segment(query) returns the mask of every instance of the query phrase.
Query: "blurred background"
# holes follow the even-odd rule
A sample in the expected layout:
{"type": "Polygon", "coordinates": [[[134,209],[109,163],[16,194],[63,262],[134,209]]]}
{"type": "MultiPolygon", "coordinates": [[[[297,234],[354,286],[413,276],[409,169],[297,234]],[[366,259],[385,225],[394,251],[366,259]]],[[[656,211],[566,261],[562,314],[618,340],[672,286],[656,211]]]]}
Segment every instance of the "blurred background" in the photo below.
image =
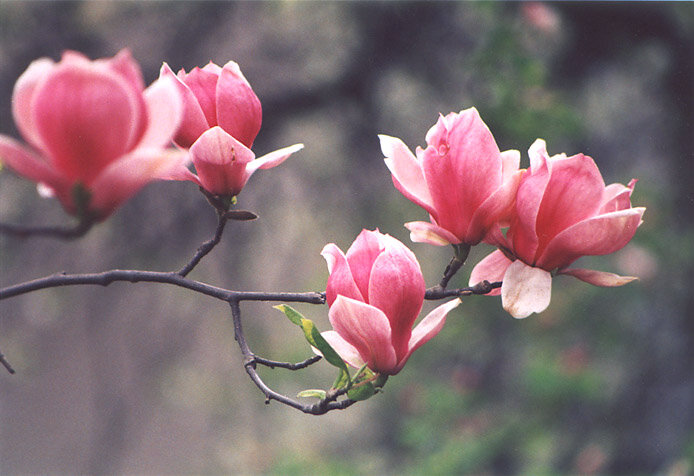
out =
{"type": "MultiPolygon", "coordinates": [[[[379,228],[408,244],[419,258],[428,285],[437,284],[452,250],[411,243],[403,222],[426,219],[426,214],[396,191],[382,159],[376,133],[398,136],[414,149],[440,114],[476,106],[502,149],[520,148],[527,167],[527,149],[537,137],[546,139],[550,154],[584,152],[595,159],[608,183],[640,179],[631,202],[649,208],[633,242],[613,256],[582,260],[581,265],[642,278],[622,288],[600,289],[563,276],[554,280],[552,303],[546,312],[518,322],[503,311],[498,298],[472,296],[451,314],[443,331],[415,354],[382,394],[342,411],[315,418],[265,399],[244,372],[226,304],[182,289],[152,284],[50,289],[0,302],[0,348],[17,370],[16,376],[0,371],[0,474],[413,474],[645,474],[694,475],[694,292],[694,7],[693,3],[277,2],[0,2],[0,13],[0,134],[18,135],[11,117],[12,85],[32,60],[45,55],[57,60],[64,49],[76,49],[93,58],[111,56],[127,46],[141,65],[147,82],[155,80],[163,60],[175,70],[236,60],[263,103],[264,124],[253,148],[258,155],[301,141],[307,147],[280,167],[255,174],[239,197],[239,208],[255,211],[261,219],[228,225],[223,241],[190,276],[232,290],[323,291],[328,273],[319,251],[331,241],[346,249],[362,228],[379,228]]],[[[214,231],[215,214],[192,183],[152,183],[84,238],[67,243],[43,238],[21,240],[0,235],[0,287],[63,271],[74,273],[123,268],[178,270],[214,231]]],[[[297,361],[312,355],[300,332],[267,303],[243,303],[243,316],[252,350],[269,359],[297,361]]],[[[39,198],[33,185],[5,170],[0,173],[0,221],[27,224],[70,224],[57,202],[39,198]]],[[[329,387],[335,375],[326,363],[298,372],[263,369],[262,375],[273,388],[293,396],[304,388],[329,387]]],[[[491,249],[481,244],[450,286],[465,286],[472,266],[491,249]]],[[[327,330],[327,306],[296,305],[299,310],[327,330]]]]}

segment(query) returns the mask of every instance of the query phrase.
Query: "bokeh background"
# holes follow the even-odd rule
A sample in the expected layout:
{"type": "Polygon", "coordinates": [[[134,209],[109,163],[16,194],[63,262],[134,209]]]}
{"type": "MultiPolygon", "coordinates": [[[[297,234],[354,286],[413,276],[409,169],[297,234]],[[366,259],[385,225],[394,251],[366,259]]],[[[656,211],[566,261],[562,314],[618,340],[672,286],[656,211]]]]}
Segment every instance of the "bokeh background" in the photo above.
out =
{"type": "MultiPolygon", "coordinates": [[[[685,475],[694,473],[694,100],[694,4],[668,3],[303,2],[1,2],[0,7],[0,134],[17,135],[10,113],[13,83],[33,59],[75,48],[96,59],[129,47],[151,83],[164,60],[176,70],[236,60],[263,103],[265,121],[254,147],[257,155],[301,141],[307,147],[278,168],[257,173],[239,197],[239,206],[261,215],[259,221],[231,223],[222,242],[190,276],[208,283],[239,290],[303,291],[324,289],[327,272],[319,251],[330,241],[346,249],[362,228],[378,228],[408,243],[418,256],[429,286],[437,283],[452,250],[410,243],[402,222],[425,219],[425,213],[396,192],[382,159],[376,133],[398,136],[414,149],[440,114],[476,106],[503,149],[521,149],[527,167],[527,149],[538,136],[547,140],[550,153],[587,153],[596,159],[607,183],[639,179],[632,201],[649,209],[632,243],[612,256],[582,260],[584,266],[639,276],[640,281],[618,289],[599,289],[569,278],[556,278],[549,310],[519,322],[503,312],[498,298],[470,297],[451,314],[443,331],[416,354],[380,395],[342,411],[315,418],[265,399],[245,374],[225,304],[178,288],[152,284],[48,289],[0,302],[0,348],[17,370],[16,376],[0,371],[0,474],[433,474],[640,474],[685,475]]],[[[93,272],[116,268],[178,270],[214,229],[216,216],[191,183],[157,183],[150,185],[87,236],[71,242],[0,237],[0,286],[60,272],[93,272]]],[[[267,303],[243,304],[247,338],[256,352],[270,359],[297,361],[312,355],[299,331],[267,303]]],[[[0,174],[0,221],[27,224],[69,224],[57,203],[37,197],[34,185],[4,170],[0,174]]],[[[305,371],[267,370],[261,373],[271,386],[292,396],[304,388],[328,387],[335,375],[323,362],[305,371]]],[[[450,285],[463,287],[473,264],[491,249],[479,246],[450,285]]],[[[326,306],[295,306],[327,330],[326,306]]]]}

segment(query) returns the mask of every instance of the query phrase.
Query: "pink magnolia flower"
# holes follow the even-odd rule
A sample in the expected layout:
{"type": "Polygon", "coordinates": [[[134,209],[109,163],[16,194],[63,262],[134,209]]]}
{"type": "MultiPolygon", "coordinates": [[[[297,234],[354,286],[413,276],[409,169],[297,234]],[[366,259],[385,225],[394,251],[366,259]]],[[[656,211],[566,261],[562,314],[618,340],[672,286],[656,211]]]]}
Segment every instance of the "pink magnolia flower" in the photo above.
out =
{"type": "Polygon", "coordinates": [[[127,50],[122,50],[115,57],[91,61],[80,53],[66,50],[58,64],[46,57],[32,62],[15,84],[12,103],[14,119],[20,132],[29,145],[25,146],[7,136],[0,136],[0,160],[20,175],[39,183],[42,190],[56,196],[68,212],[74,214],[87,213],[92,219],[103,219],[150,181],[161,178],[185,168],[186,153],[166,149],[179,125],[183,109],[176,86],[168,79],[158,80],[145,90],[141,71],[127,50]]]}
{"type": "Polygon", "coordinates": [[[470,245],[478,244],[495,224],[508,218],[522,173],[519,169],[520,153],[514,150],[500,152],[495,140],[474,107],[463,111],[442,116],[426,135],[427,148],[423,149],[418,147],[415,156],[400,139],[380,134],[381,147],[395,186],[407,198],[425,209],[430,215],[430,222],[411,222],[404,225],[410,230],[412,241],[439,245],[464,243],[470,245]]]}
{"type": "Polygon", "coordinates": [[[360,367],[365,363],[374,372],[390,375],[397,374],[414,351],[438,333],[444,325],[447,313],[461,302],[458,298],[439,306],[431,312],[412,330],[413,325],[422,308],[425,291],[425,283],[418,263],[413,253],[399,241],[378,231],[363,230],[345,254],[334,244],[327,244],[321,253],[326,260],[330,274],[326,290],[327,301],[330,307],[329,318],[334,330],[321,334],[347,363],[355,367],[360,367]]]}
{"type": "Polygon", "coordinates": [[[474,284],[486,279],[491,282],[503,280],[502,288],[494,294],[501,294],[503,307],[516,318],[523,318],[534,312],[541,312],[550,304],[552,273],[570,275],[597,286],[620,286],[637,278],[586,269],[569,269],[569,265],[582,256],[608,254],[619,250],[629,242],[642,222],[643,207],[632,208],[630,199],[636,180],[632,181],[626,186],[617,183],[606,186],[593,158],[580,154],[568,157],[564,154],[548,157],[544,140],[537,140],[529,149],[530,167],[518,188],[514,215],[505,237],[497,227],[492,239],[499,248],[476,265],[471,274],[470,283],[474,284]]]}
{"type": "Polygon", "coordinates": [[[243,75],[237,63],[230,61],[222,68],[211,62],[202,68],[194,68],[187,74],[182,68],[176,76],[166,63],[161,68],[160,77],[174,78],[184,101],[184,119],[174,140],[180,147],[189,148],[197,176],[187,171],[173,178],[193,181],[214,195],[235,196],[240,192],[252,174],[259,169],[266,169],[279,165],[293,153],[304,147],[301,143],[278,150],[256,159],[251,147],[260,129],[262,118],[262,111],[260,101],[243,75]]]}

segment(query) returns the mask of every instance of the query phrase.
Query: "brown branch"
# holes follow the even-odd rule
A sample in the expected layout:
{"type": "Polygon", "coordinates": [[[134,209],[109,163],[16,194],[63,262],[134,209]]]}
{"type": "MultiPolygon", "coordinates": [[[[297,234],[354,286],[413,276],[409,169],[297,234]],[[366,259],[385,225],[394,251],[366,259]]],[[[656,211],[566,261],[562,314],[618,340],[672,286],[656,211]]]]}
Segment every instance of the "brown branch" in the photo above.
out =
{"type": "Polygon", "coordinates": [[[323,356],[317,355],[300,362],[296,363],[292,363],[275,361],[256,356],[253,357],[254,362],[274,369],[275,367],[288,369],[291,370],[299,370],[307,367],[321,360],[323,356]]]}
{"type": "Polygon", "coordinates": [[[218,223],[214,236],[209,240],[203,243],[197,250],[193,258],[181,269],[176,273],[184,278],[202,259],[205,256],[220,242],[224,229],[228,219],[225,213],[217,209],[218,223]]]}
{"type": "Polygon", "coordinates": [[[501,287],[502,282],[497,282],[491,283],[485,280],[471,287],[446,290],[448,289],[443,289],[438,285],[426,290],[425,299],[430,300],[437,300],[452,297],[459,297],[473,295],[486,295],[494,289],[501,287]]]}
{"type": "Polygon", "coordinates": [[[462,244],[452,245],[454,250],[454,255],[444,271],[444,274],[438,286],[442,290],[446,289],[449,281],[457,272],[461,268],[468,256],[471,246],[461,243],[462,244]]]}
{"type": "Polygon", "coordinates": [[[7,360],[4,355],[0,351],[0,364],[2,364],[7,370],[10,374],[15,374],[15,371],[11,365],[7,360]]]}
{"type": "Polygon", "coordinates": [[[235,291],[217,287],[181,276],[177,273],[165,272],[130,270],[112,270],[98,273],[74,274],[59,273],[19,284],[9,286],[0,290],[0,300],[6,299],[42,289],[75,285],[92,285],[107,286],[115,282],[127,282],[134,283],[141,282],[164,283],[186,288],[195,292],[219,299],[227,302],[234,299],[239,300],[288,302],[301,302],[313,304],[322,304],[326,301],[324,293],[315,292],[301,293],[270,292],[250,291],[235,291]]]}
{"type": "Polygon", "coordinates": [[[327,396],[316,403],[305,405],[295,400],[273,390],[263,382],[256,370],[256,364],[260,362],[248,345],[244,335],[241,320],[240,299],[233,299],[229,301],[231,309],[235,338],[241,350],[243,357],[245,370],[253,382],[261,391],[265,395],[267,404],[274,400],[301,411],[308,414],[317,415],[324,414],[332,410],[345,409],[356,402],[350,399],[336,400],[341,396],[345,394],[347,390],[328,392],[327,396]]]}
{"type": "Polygon", "coordinates": [[[0,233],[20,238],[39,237],[50,237],[69,240],[79,238],[85,235],[91,229],[95,222],[91,220],[82,220],[74,226],[67,227],[57,226],[29,226],[4,223],[0,223],[0,233]]]}

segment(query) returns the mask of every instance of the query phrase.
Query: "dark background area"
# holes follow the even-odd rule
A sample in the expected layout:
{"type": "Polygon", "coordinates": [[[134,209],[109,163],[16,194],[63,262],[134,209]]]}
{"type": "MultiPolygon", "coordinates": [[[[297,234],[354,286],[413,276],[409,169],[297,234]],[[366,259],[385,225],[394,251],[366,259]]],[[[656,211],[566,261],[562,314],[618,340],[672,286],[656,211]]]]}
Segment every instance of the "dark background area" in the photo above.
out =
{"type": "MultiPolygon", "coordinates": [[[[74,48],[96,59],[129,47],[151,83],[164,60],[175,70],[236,60],[263,103],[263,126],[254,146],[257,155],[301,141],[307,147],[278,168],[257,173],[239,196],[239,207],[257,212],[259,221],[230,225],[222,242],[190,276],[208,283],[239,290],[300,291],[324,289],[327,272],[319,251],[330,241],[346,249],[362,228],[377,228],[402,240],[416,252],[429,286],[436,283],[450,257],[450,249],[410,243],[402,222],[425,219],[425,213],[396,192],[383,162],[376,134],[397,135],[414,150],[439,114],[476,106],[503,149],[518,148],[527,167],[527,149],[537,137],[546,139],[550,154],[583,152],[595,158],[607,183],[639,179],[631,202],[648,210],[632,243],[614,255],[584,259],[578,264],[642,278],[622,288],[601,289],[561,276],[554,280],[552,303],[546,312],[518,322],[504,312],[497,298],[469,297],[451,314],[443,331],[413,356],[403,371],[388,382],[385,393],[345,410],[314,418],[265,400],[245,375],[226,305],[187,291],[155,284],[114,284],[106,288],[78,287],[46,290],[0,302],[0,348],[17,370],[16,376],[0,372],[0,474],[548,474],[691,474],[694,470],[694,237],[694,8],[690,2],[546,3],[537,11],[525,3],[443,2],[1,2],[0,15],[0,133],[16,136],[10,108],[13,84],[32,60],[74,48]]],[[[73,242],[0,236],[0,287],[58,272],[93,272],[116,268],[177,270],[214,231],[215,215],[192,183],[152,183],[88,235],[73,242]]],[[[267,303],[243,306],[251,348],[267,358],[299,361],[311,355],[301,334],[267,303]]],[[[69,223],[58,204],[38,197],[34,185],[4,170],[0,174],[0,221],[27,224],[69,223]]],[[[334,376],[326,364],[301,372],[267,371],[262,374],[272,386],[292,396],[302,389],[329,386],[334,376]]],[[[471,267],[491,249],[482,244],[450,285],[465,286],[471,267]]],[[[296,306],[327,330],[327,306],[296,306]]]]}

